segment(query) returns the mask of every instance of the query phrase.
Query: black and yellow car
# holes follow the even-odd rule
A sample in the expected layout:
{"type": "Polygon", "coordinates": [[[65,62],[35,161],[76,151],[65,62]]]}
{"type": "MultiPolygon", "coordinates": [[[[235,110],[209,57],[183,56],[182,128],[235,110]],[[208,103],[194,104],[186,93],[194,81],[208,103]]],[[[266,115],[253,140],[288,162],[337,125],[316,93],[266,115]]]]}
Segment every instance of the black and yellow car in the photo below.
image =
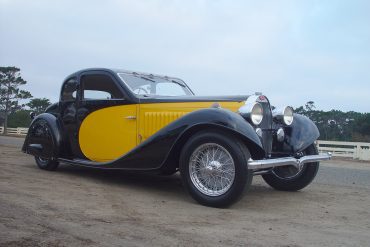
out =
{"type": "Polygon", "coordinates": [[[320,135],[314,123],[305,117],[294,113],[291,107],[284,107],[272,111],[268,98],[258,93],[247,96],[200,97],[195,95],[185,82],[178,78],[123,70],[103,69],[85,69],[68,76],[62,85],[59,102],[52,105],[44,112],[33,119],[23,146],[23,151],[34,156],[37,164],[41,169],[55,170],[60,162],[93,168],[153,172],[169,175],[179,171],[184,185],[194,199],[205,205],[219,207],[227,206],[236,201],[250,184],[254,175],[262,175],[264,180],[272,187],[279,190],[295,191],[306,187],[315,178],[319,165],[319,161],[330,159],[330,154],[318,154],[314,142],[320,135]]]}

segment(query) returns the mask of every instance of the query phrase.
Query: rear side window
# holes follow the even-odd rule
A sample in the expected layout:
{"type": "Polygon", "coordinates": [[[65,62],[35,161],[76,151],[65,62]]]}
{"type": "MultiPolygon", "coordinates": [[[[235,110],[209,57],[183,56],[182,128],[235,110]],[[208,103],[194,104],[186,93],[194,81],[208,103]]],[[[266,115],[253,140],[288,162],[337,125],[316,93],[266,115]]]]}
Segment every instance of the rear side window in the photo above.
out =
{"type": "Polygon", "coordinates": [[[124,99],[123,95],[119,88],[112,79],[112,78],[106,75],[86,75],[82,77],[81,81],[82,95],[82,99],[89,100],[97,100],[118,99],[124,99]]]}
{"type": "Polygon", "coordinates": [[[72,78],[65,82],[62,89],[61,100],[64,101],[73,101],[76,99],[77,91],[77,80],[74,78],[72,78]]]}

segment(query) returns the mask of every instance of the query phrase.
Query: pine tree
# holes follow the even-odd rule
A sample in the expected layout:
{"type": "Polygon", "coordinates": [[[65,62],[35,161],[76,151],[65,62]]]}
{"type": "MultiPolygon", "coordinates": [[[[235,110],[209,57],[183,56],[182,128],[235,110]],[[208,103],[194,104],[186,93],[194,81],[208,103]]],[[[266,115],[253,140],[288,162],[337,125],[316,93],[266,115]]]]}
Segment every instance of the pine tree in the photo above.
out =
{"type": "Polygon", "coordinates": [[[20,109],[23,107],[19,104],[19,100],[23,99],[27,99],[32,97],[31,93],[25,90],[20,90],[19,87],[28,83],[21,77],[20,73],[20,69],[16,67],[0,67],[0,110],[3,114],[4,118],[4,134],[7,134],[7,129],[8,117],[10,113],[20,109]]]}

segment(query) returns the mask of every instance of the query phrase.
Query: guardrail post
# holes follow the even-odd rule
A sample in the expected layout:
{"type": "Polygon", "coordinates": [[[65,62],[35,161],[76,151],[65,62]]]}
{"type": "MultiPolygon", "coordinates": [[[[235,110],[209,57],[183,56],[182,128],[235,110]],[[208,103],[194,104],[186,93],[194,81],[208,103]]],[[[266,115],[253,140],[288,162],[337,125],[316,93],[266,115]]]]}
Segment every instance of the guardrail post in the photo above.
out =
{"type": "Polygon", "coordinates": [[[355,145],[357,146],[354,146],[353,159],[359,159],[360,157],[361,147],[359,145],[355,145]]]}
{"type": "Polygon", "coordinates": [[[359,145],[359,160],[370,160],[370,145],[359,145]]]}

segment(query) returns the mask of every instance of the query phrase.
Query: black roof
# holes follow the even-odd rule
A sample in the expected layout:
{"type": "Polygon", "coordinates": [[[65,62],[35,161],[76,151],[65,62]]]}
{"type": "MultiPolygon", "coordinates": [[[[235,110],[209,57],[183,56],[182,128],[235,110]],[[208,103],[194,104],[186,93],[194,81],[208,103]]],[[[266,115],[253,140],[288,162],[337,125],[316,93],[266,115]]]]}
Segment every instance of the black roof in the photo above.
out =
{"type": "Polygon", "coordinates": [[[180,78],[164,75],[157,74],[144,72],[135,71],[122,69],[106,68],[85,68],[87,69],[82,69],[71,74],[66,78],[68,78],[76,76],[84,72],[95,71],[103,71],[115,74],[120,73],[137,74],[147,76],[152,76],[166,78],[182,80],[180,78]]]}

